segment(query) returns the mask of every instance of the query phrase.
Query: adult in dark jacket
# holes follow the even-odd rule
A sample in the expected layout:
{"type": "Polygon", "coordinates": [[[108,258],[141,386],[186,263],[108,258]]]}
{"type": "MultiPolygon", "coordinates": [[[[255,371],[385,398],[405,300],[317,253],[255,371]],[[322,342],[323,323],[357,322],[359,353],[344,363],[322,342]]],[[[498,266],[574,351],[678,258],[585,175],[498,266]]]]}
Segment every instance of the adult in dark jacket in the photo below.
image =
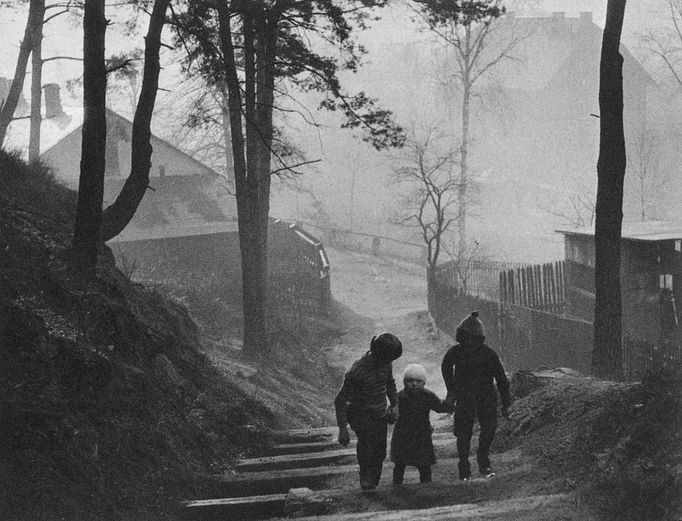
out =
{"type": "Polygon", "coordinates": [[[474,422],[477,417],[480,425],[480,433],[477,460],[480,473],[488,477],[494,475],[490,465],[489,452],[497,426],[497,397],[494,380],[501,397],[503,415],[507,416],[511,400],[508,380],[498,355],[485,344],[485,332],[483,324],[478,317],[478,312],[474,311],[459,324],[456,331],[457,344],[449,348],[442,361],[441,370],[447,390],[447,400],[455,402],[454,425],[454,433],[457,438],[457,446],[459,462],[459,478],[463,480],[471,478],[469,455],[474,422]]]}
{"type": "Polygon", "coordinates": [[[372,490],[376,488],[380,480],[387,447],[387,423],[397,420],[397,391],[392,372],[392,362],[402,355],[402,344],[397,337],[389,333],[383,333],[372,339],[369,351],[353,364],[345,374],[342,386],[335,399],[335,408],[337,423],[339,428],[338,441],[343,446],[349,445],[350,437],[347,427],[348,423],[357,436],[357,456],[360,469],[360,482],[362,490],[372,490]],[[386,404],[387,397],[390,405],[386,404]]]}

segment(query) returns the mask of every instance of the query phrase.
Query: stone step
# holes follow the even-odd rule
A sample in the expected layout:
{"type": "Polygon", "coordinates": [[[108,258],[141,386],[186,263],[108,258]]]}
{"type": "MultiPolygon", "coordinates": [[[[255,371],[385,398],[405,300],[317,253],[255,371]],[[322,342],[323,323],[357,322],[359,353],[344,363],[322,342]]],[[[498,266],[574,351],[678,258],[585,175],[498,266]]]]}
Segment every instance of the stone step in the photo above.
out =
{"type": "MultiPolygon", "coordinates": [[[[357,461],[356,448],[341,448],[343,449],[330,450],[322,452],[308,453],[288,454],[239,460],[235,467],[238,472],[254,472],[270,470],[282,470],[296,468],[314,467],[349,464],[357,461]]],[[[456,449],[454,436],[438,436],[433,439],[434,446],[437,456],[452,456],[456,449]]]]}
{"type": "MultiPolygon", "coordinates": [[[[285,430],[278,430],[272,431],[272,438],[279,444],[285,444],[289,443],[293,444],[325,441],[331,439],[336,439],[338,432],[338,427],[334,426],[327,426],[323,427],[285,430]]],[[[443,414],[431,421],[434,428],[434,432],[452,432],[452,416],[443,414]]]]}
{"type": "MultiPolygon", "coordinates": [[[[337,450],[341,447],[335,437],[322,441],[295,443],[285,443],[274,445],[268,449],[268,453],[272,456],[290,454],[299,454],[319,452],[333,450],[337,450]]],[[[448,438],[454,440],[453,434],[449,431],[444,432],[434,432],[433,437],[434,441],[440,438],[448,438]]],[[[357,440],[353,436],[348,447],[355,447],[357,440]]]]}

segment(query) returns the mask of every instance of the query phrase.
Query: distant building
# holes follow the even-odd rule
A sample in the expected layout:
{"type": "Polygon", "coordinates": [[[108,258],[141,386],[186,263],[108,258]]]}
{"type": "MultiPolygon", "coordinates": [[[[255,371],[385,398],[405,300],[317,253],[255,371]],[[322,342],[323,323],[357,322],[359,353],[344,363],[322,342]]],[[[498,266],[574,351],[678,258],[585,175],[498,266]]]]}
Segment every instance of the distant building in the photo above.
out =
{"type": "MultiPolygon", "coordinates": [[[[491,50],[502,44],[510,34],[522,35],[522,39],[509,54],[514,58],[499,61],[486,79],[485,108],[477,113],[474,129],[471,162],[479,172],[490,172],[484,181],[480,218],[484,229],[501,228],[519,252],[528,252],[528,258],[515,256],[514,260],[531,261],[550,260],[561,254],[561,243],[552,243],[552,230],[566,222],[575,222],[580,218],[589,223],[596,190],[597,164],[599,149],[599,78],[602,29],[593,22],[592,13],[584,12],[576,17],[567,17],[561,11],[544,18],[503,17],[490,41],[491,50]]],[[[650,129],[649,111],[656,94],[654,81],[628,50],[621,45],[623,59],[624,123],[626,143],[632,144],[650,129]]],[[[629,174],[626,178],[626,196],[635,194],[634,179],[629,174]]],[[[626,197],[626,214],[634,216],[633,200],[626,197]]]]}
{"type": "MultiPolygon", "coordinates": [[[[208,287],[221,286],[237,296],[241,290],[241,255],[238,228],[236,201],[224,177],[169,143],[153,135],[150,142],[153,148],[148,189],[132,220],[123,232],[108,242],[121,269],[138,280],[157,283],[181,283],[199,292],[208,287]]],[[[299,285],[298,296],[305,295],[318,309],[327,312],[330,297],[328,260],[319,241],[294,225],[280,221],[271,221],[269,246],[273,264],[271,271],[277,280],[299,285]]],[[[45,110],[41,130],[41,161],[51,168],[57,179],[74,191],[79,186],[83,108],[61,107],[58,85],[47,85],[45,89],[45,110]]],[[[107,109],[106,163],[104,185],[104,206],[111,204],[119,194],[130,172],[132,122],[107,109]]],[[[25,152],[28,144],[29,122],[24,119],[12,122],[8,135],[8,147],[25,152]]]]}
{"type": "MultiPolygon", "coordinates": [[[[132,220],[122,233],[108,242],[122,268],[148,280],[163,280],[189,268],[197,272],[218,273],[222,279],[232,284],[238,284],[241,262],[239,247],[236,202],[222,176],[176,147],[153,135],[151,141],[153,149],[148,189],[132,220]]],[[[51,168],[57,179],[69,188],[77,190],[80,172],[83,108],[62,107],[59,92],[59,85],[45,85],[45,107],[41,129],[41,161],[51,168]]],[[[104,188],[104,206],[111,204],[118,195],[130,171],[132,122],[110,110],[107,110],[106,166],[104,188]]],[[[29,120],[21,119],[13,122],[9,127],[7,149],[16,148],[25,155],[28,144],[29,120]]]]}

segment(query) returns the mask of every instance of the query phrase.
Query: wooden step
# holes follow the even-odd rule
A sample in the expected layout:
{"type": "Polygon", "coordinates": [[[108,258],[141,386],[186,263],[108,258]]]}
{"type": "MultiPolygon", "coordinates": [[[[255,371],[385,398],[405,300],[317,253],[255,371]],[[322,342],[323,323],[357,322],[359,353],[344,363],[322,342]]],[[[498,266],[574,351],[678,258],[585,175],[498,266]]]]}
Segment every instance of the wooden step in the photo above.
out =
{"type": "Polygon", "coordinates": [[[293,489],[286,493],[236,498],[189,501],[184,504],[184,518],[193,521],[217,521],[225,519],[256,519],[305,516],[308,521],[372,521],[476,519],[524,519],[523,514],[539,508],[551,508],[569,497],[565,494],[545,495],[481,502],[479,498],[489,493],[494,486],[494,479],[476,479],[469,482],[415,484],[382,488],[369,492],[339,489],[311,491],[312,499],[308,504],[299,504],[293,507],[286,500],[298,491],[293,489]]]}
{"type": "MultiPolygon", "coordinates": [[[[235,467],[238,472],[251,472],[271,470],[282,470],[286,469],[351,464],[357,460],[356,448],[344,448],[321,452],[297,454],[287,454],[275,456],[269,456],[239,460],[235,467]]],[[[440,437],[433,438],[434,447],[438,456],[452,455],[455,450],[455,438],[452,436],[440,437]]]]}
{"type": "MultiPolygon", "coordinates": [[[[322,441],[298,443],[285,443],[274,445],[267,450],[270,456],[290,454],[299,454],[337,450],[341,448],[335,437],[322,441]]],[[[434,432],[433,437],[434,441],[441,438],[454,440],[453,433],[449,432],[434,432]]],[[[352,437],[349,447],[355,447],[357,441],[355,437],[352,437]]]]}
{"type": "MultiPolygon", "coordinates": [[[[220,497],[226,497],[249,496],[259,494],[272,494],[285,492],[292,488],[306,487],[315,490],[344,486],[357,487],[359,468],[357,464],[326,467],[317,467],[255,472],[248,472],[240,474],[214,476],[210,494],[220,497]]],[[[504,472],[515,471],[526,472],[526,468],[517,466],[521,456],[518,451],[492,455],[496,467],[504,472]]],[[[441,470],[456,469],[458,459],[452,458],[438,458],[437,464],[434,468],[434,480],[441,470]]],[[[381,486],[389,486],[392,463],[385,461],[381,486]]],[[[416,479],[416,468],[408,467],[406,471],[406,482],[416,479]]]]}
{"type": "Polygon", "coordinates": [[[212,488],[220,495],[233,497],[248,496],[256,494],[268,494],[285,493],[291,488],[307,487],[313,489],[321,489],[328,488],[330,479],[349,473],[357,474],[359,470],[358,464],[338,466],[264,471],[240,474],[215,476],[215,484],[212,488]]]}
{"type": "Polygon", "coordinates": [[[283,515],[287,493],[282,493],[277,494],[231,498],[188,501],[183,504],[184,508],[183,518],[194,521],[210,521],[222,519],[264,519],[283,515]]]}
{"type": "Polygon", "coordinates": [[[471,503],[455,504],[418,509],[380,510],[346,513],[335,513],[305,517],[306,521],[419,521],[491,520],[520,521],[554,519],[562,519],[574,521],[579,521],[584,514],[580,514],[574,506],[572,497],[567,494],[553,494],[471,503]]]}
{"type": "MultiPolygon", "coordinates": [[[[291,443],[293,444],[325,441],[331,439],[335,439],[338,434],[338,426],[324,426],[326,427],[309,428],[286,430],[278,430],[272,431],[272,438],[279,444],[291,443]]],[[[437,419],[432,419],[431,422],[434,428],[434,432],[452,432],[452,427],[453,421],[451,416],[445,415],[439,415],[437,419]]]]}

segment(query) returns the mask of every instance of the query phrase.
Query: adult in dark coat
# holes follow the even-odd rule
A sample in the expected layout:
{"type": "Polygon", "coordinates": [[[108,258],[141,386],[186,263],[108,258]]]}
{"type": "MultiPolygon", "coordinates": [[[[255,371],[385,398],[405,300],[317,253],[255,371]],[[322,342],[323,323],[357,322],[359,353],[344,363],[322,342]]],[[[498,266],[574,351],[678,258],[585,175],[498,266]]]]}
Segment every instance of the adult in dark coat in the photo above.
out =
{"type": "Polygon", "coordinates": [[[418,468],[421,483],[431,482],[431,467],[436,461],[432,438],[432,427],[430,421],[430,411],[441,412],[451,412],[453,407],[445,401],[438,398],[435,393],[425,388],[426,380],[426,372],[423,366],[419,364],[409,364],[403,374],[404,388],[398,394],[398,401],[399,417],[394,427],[391,442],[391,459],[394,463],[393,476],[393,485],[402,485],[406,466],[414,466],[418,468]]]}
{"type": "Polygon", "coordinates": [[[494,438],[497,425],[497,396],[494,381],[501,397],[503,415],[507,416],[511,400],[508,380],[497,353],[485,344],[485,332],[483,324],[478,317],[478,312],[474,311],[459,324],[456,331],[457,344],[449,348],[442,361],[441,370],[448,394],[446,400],[455,403],[454,424],[454,433],[457,439],[459,478],[463,480],[472,478],[469,460],[470,447],[474,422],[477,417],[480,425],[480,433],[477,460],[480,473],[488,477],[494,475],[489,458],[490,447],[494,438]]]}
{"type": "Polygon", "coordinates": [[[348,445],[350,438],[347,426],[349,424],[357,436],[357,455],[360,472],[360,485],[363,490],[374,490],[379,483],[387,447],[387,425],[394,422],[398,416],[396,384],[392,372],[392,362],[402,355],[402,344],[396,336],[389,333],[383,333],[372,339],[369,351],[353,364],[344,376],[343,384],[335,399],[335,408],[337,423],[339,428],[338,441],[343,446],[348,445]]]}

